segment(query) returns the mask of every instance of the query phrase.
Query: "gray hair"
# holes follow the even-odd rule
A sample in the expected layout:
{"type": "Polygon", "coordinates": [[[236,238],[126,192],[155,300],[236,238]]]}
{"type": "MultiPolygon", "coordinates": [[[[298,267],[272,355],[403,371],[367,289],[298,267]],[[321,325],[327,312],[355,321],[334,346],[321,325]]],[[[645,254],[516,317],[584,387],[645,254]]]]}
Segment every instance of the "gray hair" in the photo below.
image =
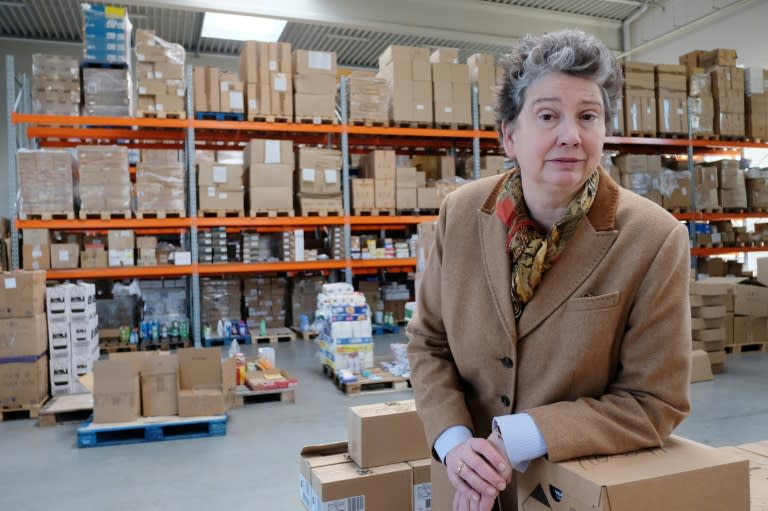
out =
{"type": "Polygon", "coordinates": [[[578,30],[571,29],[540,35],[525,35],[512,51],[501,60],[502,75],[499,82],[496,110],[497,128],[501,137],[501,128],[504,123],[515,122],[522,109],[527,89],[538,79],[547,74],[558,72],[591,80],[600,87],[603,98],[606,124],[610,122],[611,117],[621,96],[623,77],[621,69],[608,48],[595,37],[578,30]]]}

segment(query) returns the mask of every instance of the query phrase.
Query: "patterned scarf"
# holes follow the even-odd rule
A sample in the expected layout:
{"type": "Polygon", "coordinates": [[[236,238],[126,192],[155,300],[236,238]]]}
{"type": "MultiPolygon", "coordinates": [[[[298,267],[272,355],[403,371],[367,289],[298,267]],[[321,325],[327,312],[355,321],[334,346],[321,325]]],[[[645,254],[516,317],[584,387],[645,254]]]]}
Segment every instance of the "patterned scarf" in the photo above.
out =
{"type": "Polygon", "coordinates": [[[547,236],[543,235],[533,220],[529,218],[529,212],[524,200],[520,172],[516,169],[507,173],[502,184],[496,204],[496,213],[508,228],[506,246],[511,258],[511,293],[515,319],[519,320],[525,306],[531,298],[544,273],[557,262],[567,243],[573,236],[580,220],[586,215],[592,204],[597,190],[599,173],[595,171],[586,182],[581,194],[574,198],[552,228],[547,236]]]}

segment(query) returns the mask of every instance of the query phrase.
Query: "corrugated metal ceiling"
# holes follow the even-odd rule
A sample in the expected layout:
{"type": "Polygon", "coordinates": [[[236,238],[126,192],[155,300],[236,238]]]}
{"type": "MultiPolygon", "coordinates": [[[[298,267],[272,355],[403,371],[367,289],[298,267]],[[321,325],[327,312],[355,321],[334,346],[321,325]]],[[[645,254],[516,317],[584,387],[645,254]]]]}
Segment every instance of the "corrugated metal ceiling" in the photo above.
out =
{"type": "Polygon", "coordinates": [[[484,2],[507,5],[517,7],[524,7],[538,9],[551,12],[562,13],[585,16],[616,21],[622,21],[627,18],[645,2],[630,0],[483,0],[484,2]]]}

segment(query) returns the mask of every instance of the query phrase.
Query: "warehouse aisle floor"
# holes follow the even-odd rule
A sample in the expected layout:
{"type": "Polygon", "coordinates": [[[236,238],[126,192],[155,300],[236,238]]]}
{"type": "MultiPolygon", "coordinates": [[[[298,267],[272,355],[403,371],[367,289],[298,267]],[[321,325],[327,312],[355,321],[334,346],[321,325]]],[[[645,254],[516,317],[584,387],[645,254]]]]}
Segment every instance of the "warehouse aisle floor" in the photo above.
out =
{"type": "MultiPolygon", "coordinates": [[[[221,437],[82,449],[75,448],[75,424],[40,429],[31,420],[14,420],[0,423],[0,492],[3,510],[111,511],[140,510],[184,511],[233,509],[290,511],[302,509],[298,496],[298,453],[303,445],[345,439],[347,406],[412,397],[411,392],[404,392],[346,397],[321,373],[314,343],[297,341],[276,346],[278,364],[300,379],[295,404],[275,402],[257,403],[231,411],[227,436],[221,437]]],[[[717,376],[715,381],[692,385],[693,413],[676,431],[680,435],[715,446],[739,444],[768,438],[768,352],[728,356],[726,373],[717,376]]],[[[376,337],[376,355],[388,355],[390,342],[400,340],[397,336],[376,337]]]]}

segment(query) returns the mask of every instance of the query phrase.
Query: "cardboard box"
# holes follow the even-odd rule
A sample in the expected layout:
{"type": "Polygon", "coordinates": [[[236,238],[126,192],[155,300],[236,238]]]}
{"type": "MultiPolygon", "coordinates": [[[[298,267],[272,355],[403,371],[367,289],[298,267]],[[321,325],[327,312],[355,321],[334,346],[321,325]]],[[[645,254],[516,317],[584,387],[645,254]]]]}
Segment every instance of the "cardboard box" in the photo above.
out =
{"type": "Polygon", "coordinates": [[[418,209],[418,192],[417,188],[402,188],[398,187],[396,190],[396,206],[395,204],[396,209],[418,209]]]}
{"type": "Polygon", "coordinates": [[[747,461],[705,445],[672,436],[663,447],[607,457],[597,456],[554,464],[542,458],[532,461],[526,472],[518,476],[518,510],[523,511],[549,509],[555,511],[586,510],[605,511],[678,510],[689,509],[718,511],[726,509],[747,511],[749,507],[749,469],[747,461]]]}
{"type": "Polygon", "coordinates": [[[32,271],[37,270],[45,270],[50,269],[51,265],[50,250],[50,245],[48,244],[43,245],[37,244],[24,244],[22,247],[22,253],[23,269],[32,271]]]}
{"type": "Polygon", "coordinates": [[[711,277],[698,281],[699,284],[724,286],[733,297],[733,313],[737,315],[753,316],[760,317],[766,315],[766,304],[768,304],[768,288],[757,280],[743,277],[711,277]]]}
{"type": "Polygon", "coordinates": [[[75,243],[73,244],[69,243],[67,244],[55,244],[51,245],[51,267],[54,269],[60,269],[77,268],[79,264],[79,254],[80,252],[79,245],[75,243]]]}
{"type": "Polygon", "coordinates": [[[235,164],[227,164],[207,162],[200,162],[198,165],[198,186],[201,187],[217,186],[217,191],[224,192],[237,192],[243,190],[243,165],[235,164]]]}
{"type": "Polygon", "coordinates": [[[326,94],[306,94],[297,92],[294,96],[294,114],[297,118],[304,117],[315,117],[323,119],[336,119],[336,93],[326,94]]]}
{"type": "Polygon", "coordinates": [[[301,449],[300,456],[300,467],[299,471],[300,489],[300,498],[306,509],[310,511],[314,511],[313,502],[316,502],[318,498],[313,489],[311,483],[311,472],[315,468],[349,462],[347,450],[347,441],[327,444],[306,446],[301,449]]]}
{"type": "Polygon", "coordinates": [[[425,437],[423,426],[416,412],[415,400],[404,401],[349,407],[348,424],[349,452],[351,459],[363,468],[421,459],[429,457],[432,453],[425,437]]]}
{"type": "Polygon", "coordinates": [[[29,317],[0,319],[0,359],[16,357],[38,356],[46,351],[48,347],[47,322],[45,313],[40,313],[29,317]]]}
{"type": "Polygon", "coordinates": [[[80,253],[80,268],[104,268],[108,266],[108,261],[107,252],[102,249],[86,249],[80,253]]]}
{"type": "Polygon", "coordinates": [[[692,369],[690,382],[693,383],[704,381],[709,381],[713,379],[711,367],[711,363],[706,351],[698,349],[692,351],[692,369]]]}
{"type": "Polygon", "coordinates": [[[185,348],[177,350],[179,365],[179,382],[178,405],[180,416],[201,416],[222,415],[232,406],[235,384],[235,361],[234,356],[221,361],[221,350],[217,348],[185,348]]]}
{"type": "Polygon", "coordinates": [[[47,354],[13,359],[0,360],[0,407],[15,407],[23,405],[38,405],[48,396],[48,359],[47,354]]]}
{"type": "Polygon", "coordinates": [[[143,358],[141,365],[142,414],[147,417],[156,416],[170,416],[178,414],[178,355],[165,352],[155,352],[143,358]]]}
{"type": "Polygon", "coordinates": [[[312,509],[365,509],[365,511],[411,510],[411,467],[404,463],[376,467],[362,470],[352,462],[317,467],[311,471],[311,485],[316,500],[312,509]]]}
{"type": "Polygon", "coordinates": [[[421,459],[423,460],[410,461],[407,463],[412,469],[412,511],[430,510],[432,506],[431,459],[421,459]]]}
{"type": "Polygon", "coordinates": [[[439,209],[441,202],[437,194],[437,188],[431,187],[419,187],[417,190],[417,201],[419,209],[439,209]]]}
{"type": "Polygon", "coordinates": [[[336,52],[311,51],[298,49],[293,52],[293,72],[297,75],[320,74],[325,74],[332,75],[334,79],[337,71],[336,52]]]}
{"type": "MultiPolygon", "coordinates": [[[[137,419],[141,414],[141,402],[139,372],[140,368],[139,363],[140,357],[120,357],[94,361],[93,367],[94,383],[94,418],[93,423],[125,422],[137,419]]],[[[137,355],[135,352],[129,355],[137,355]]]]}
{"type": "Polygon", "coordinates": [[[259,164],[282,164],[294,166],[294,161],[293,142],[288,140],[251,139],[244,149],[244,159],[246,167],[252,167],[259,164]]]}
{"type": "Polygon", "coordinates": [[[385,209],[394,209],[396,206],[396,201],[395,196],[396,192],[395,181],[394,179],[374,179],[374,203],[376,208],[385,209]]]}
{"type": "Polygon", "coordinates": [[[251,211],[262,210],[293,210],[293,187],[270,187],[260,186],[249,188],[249,197],[250,205],[249,207],[251,211]]]}
{"type": "Polygon", "coordinates": [[[351,180],[352,190],[352,207],[355,209],[371,209],[375,208],[374,179],[364,178],[356,178],[351,180]]]}
{"type": "Polygon", "coordinates": [[[28,317],[44,312],[46,274],[42,271],[27,271],[4,272],[0,274],[0,318],[23,317],[28,317]]]}
{"type": "Polygon", "coordinates": [[[228,210],[244,210],[244,192],[240,191],[236,192],[232,191],[219,191],[216,186],[200,187],[199,200],[199,208],[205,211],[228,210]]]}

